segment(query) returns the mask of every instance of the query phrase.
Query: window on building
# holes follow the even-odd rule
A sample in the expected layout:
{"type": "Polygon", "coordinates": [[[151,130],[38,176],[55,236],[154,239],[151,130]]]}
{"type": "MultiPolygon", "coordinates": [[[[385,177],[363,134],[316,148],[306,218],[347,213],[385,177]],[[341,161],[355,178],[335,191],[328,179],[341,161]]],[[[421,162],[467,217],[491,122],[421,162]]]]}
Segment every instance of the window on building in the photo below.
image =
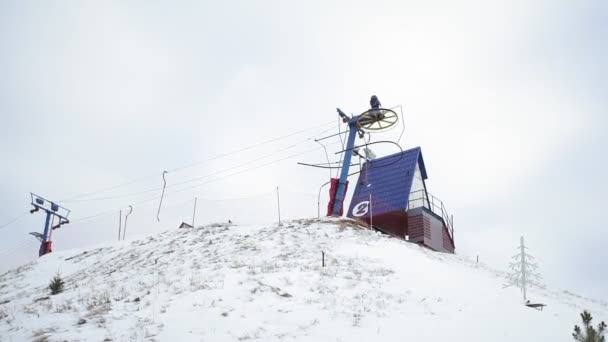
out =
{"type": "Polygon", "coordinates": [[[409,198],[408,209],[416,208],[426,206],[427,202],[427,196],[420,168],[419,163],[416,163],[415,173],[413,179],[410,193],[409,198]]]}

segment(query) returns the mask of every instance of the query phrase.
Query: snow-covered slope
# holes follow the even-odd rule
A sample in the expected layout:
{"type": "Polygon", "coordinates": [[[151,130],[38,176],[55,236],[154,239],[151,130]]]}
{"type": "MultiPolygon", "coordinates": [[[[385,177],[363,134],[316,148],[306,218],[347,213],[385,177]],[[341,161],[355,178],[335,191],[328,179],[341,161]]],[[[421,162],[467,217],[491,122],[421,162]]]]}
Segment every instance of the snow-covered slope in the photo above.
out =
{"type": "Polygon", "coordinates": [[[571,341],[570,333],[582,309],[590,309],[597,319],[608,318],[608,306],[604,303],[581,298],[568,293],[537,289],[530,290],[529,298],[548,305],[543,312],[524,307],[517,288],[503,289],[504,275],[458,256],[438,253],[358,227],[349,221],[333,220],[300,220],[272,226],[211,225],[195,229],[171,231],[138,240],[109,244],[94,249],[55,253],[2,275],[0,283],[0,341],[128,341],[132,340],[169,341],[456,341],[571,341]],[[55,296],[48,296],[48,281],[59,271],[66,281],[66,292],[55,296]],[[321,265],[321,251],[326,252],[326,268],[321,265]]]}

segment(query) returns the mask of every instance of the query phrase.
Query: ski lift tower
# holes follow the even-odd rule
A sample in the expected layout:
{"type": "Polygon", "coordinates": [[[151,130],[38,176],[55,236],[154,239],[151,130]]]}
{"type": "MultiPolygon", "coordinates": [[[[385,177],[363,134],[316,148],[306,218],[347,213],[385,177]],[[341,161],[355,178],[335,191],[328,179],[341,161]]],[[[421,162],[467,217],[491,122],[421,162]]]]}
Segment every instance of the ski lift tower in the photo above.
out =
{"type": "Polygon", "coordinates": [[[377,96],[373,95],[370,101],[371,109],[368,110],[357,116],[348,117],[340,108],[336,108],[343,122],[348,124],[349,128],[346,149],[345,147],[343,161],[339,180],[331,178],[330,201],[328,208],[328,216],[342,216],[343,204],[346,193],[347,183],[351,161],[355,146],[354,145],[357,135],[363,139],[365,132],[377,132],[389,128],[398,122],[398,115],[393,110],[382,108],[377,96]]]}
{"type": "Polygon", "coordinates": [[[35,232],[29,233],[39,239],[41,243],[39,251],[39,257],[52,252],[51,239],[52,231],[64,225],[69,223],[68,216],[71,211],[59,205],[33,193],[31,193],[31,204],[34,208],[29,212],[32,214],[42,209],[46,214],[45,226],[43,234],[35,232]],[[58,224],[52,225],[51,220],[55,221],[56,217],[58,220],[58,224]]]}

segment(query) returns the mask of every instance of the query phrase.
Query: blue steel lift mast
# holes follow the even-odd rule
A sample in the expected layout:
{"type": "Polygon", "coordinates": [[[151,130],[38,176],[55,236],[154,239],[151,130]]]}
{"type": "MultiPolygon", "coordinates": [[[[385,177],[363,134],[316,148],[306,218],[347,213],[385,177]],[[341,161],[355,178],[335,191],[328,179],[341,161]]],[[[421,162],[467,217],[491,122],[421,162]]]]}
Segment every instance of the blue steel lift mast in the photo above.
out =
{"type": "Polygon", "coordinates": [[[361,138],[366,130],[377,131],[388,128],[396,123],[398,119],[397,115],[393,110],[381,108],[381,105],[377,97],[373,95],[370,101],[371,109],[357,116],[349,117],[341,110],[337,107],[337,111],[344,123],[347,123],[349,127],[349,133],[345,150],[341,172],[335,196],[335,201],[332,209],[331,216],[341,216],[341,213],[346,193],[346,187],[349,170],[354,149],[354,145],[357,134],[359,134],[361,138]]]}
{"type": "Polygon", "coordinates": [[[358,132],[357,122],[360,116],[355,116],[349,119],[339,108],[337,110],[339,114],[343,119],[343,121],[348,123],[349,127],[349,133],[345,150],[345,154],[343,160],[342,170],[341,171],[337,190],[336,191],[335,200],[331,216],[340,216],[343,207],[343,203],[346,192],[346,185],[353,152],[354,143],[358,132]]]}

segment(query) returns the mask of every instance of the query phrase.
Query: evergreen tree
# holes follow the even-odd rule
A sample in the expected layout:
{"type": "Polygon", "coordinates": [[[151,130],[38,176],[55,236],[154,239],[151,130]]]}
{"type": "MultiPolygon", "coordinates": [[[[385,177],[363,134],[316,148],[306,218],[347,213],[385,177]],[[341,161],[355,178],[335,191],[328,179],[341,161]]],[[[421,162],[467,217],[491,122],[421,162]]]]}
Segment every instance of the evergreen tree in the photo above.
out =
{"type": "Polygon", "coordinates": [[[59,273],[57,273],[53,278],[50,283],[49,286],[50,292],[51,290],[51,295],[55,295],[60,293],[63,292],[65,283],[61,277],[59,273]]]}
{"type": "Polygon", "coordinates": [[[583,329],[576,324],[574,328],[574,332],[572,335],[575,340],[581,342],[605,342],[605,338],[604,334],[606,330],[606,325],[603,321],[598,325],[597,330],[591,325],[592,320],[592,316],[587,310],[580,314],[583,322],[583,329]]]}

